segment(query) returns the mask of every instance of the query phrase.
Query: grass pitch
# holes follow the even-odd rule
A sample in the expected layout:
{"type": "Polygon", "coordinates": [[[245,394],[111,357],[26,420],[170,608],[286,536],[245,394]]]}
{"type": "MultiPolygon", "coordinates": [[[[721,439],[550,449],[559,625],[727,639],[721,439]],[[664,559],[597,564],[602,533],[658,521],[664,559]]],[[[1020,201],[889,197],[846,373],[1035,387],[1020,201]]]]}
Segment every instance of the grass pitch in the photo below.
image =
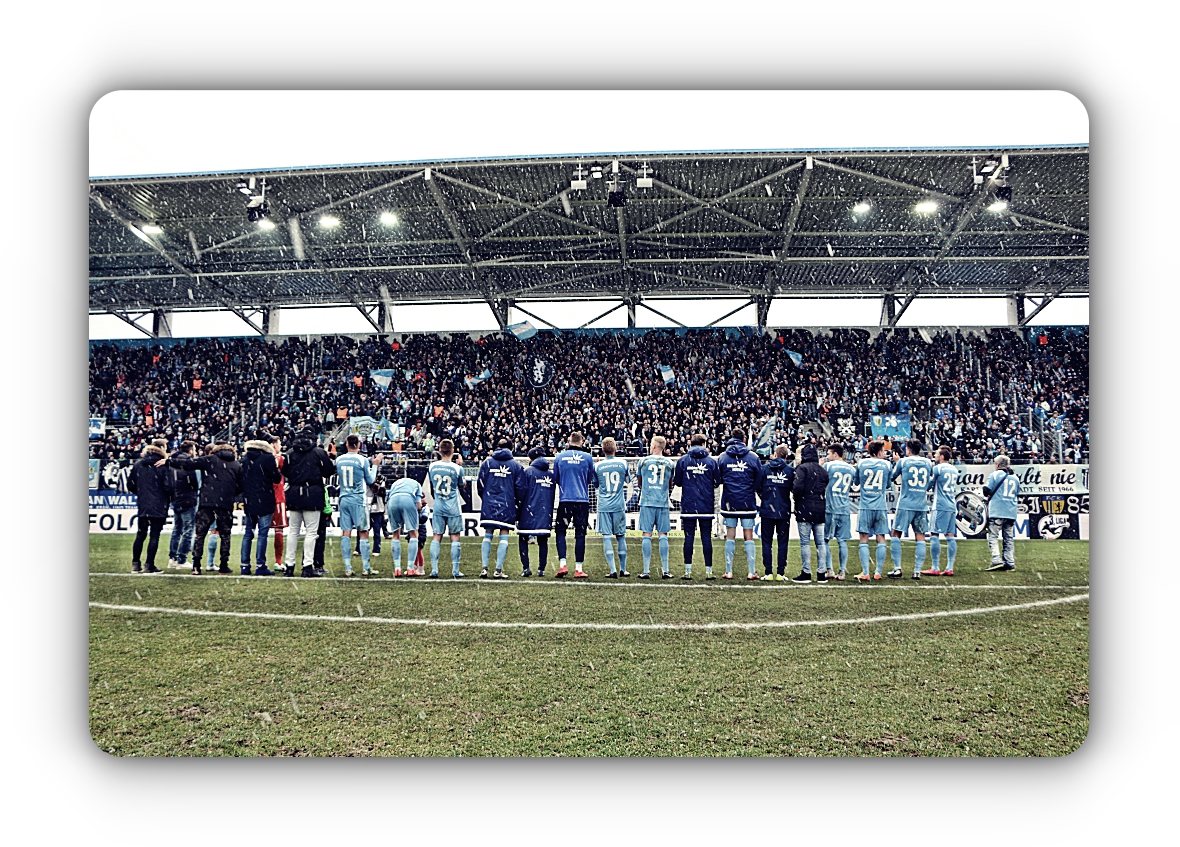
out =
{"type": "MultiPolygon", "coordinates": [[[[131,535],[90,536],[90,726],[98,748],[122,756],[1061,756],[1080,747],[1088,728],[1089,600],[1089,542],[1017,542],[1017,572],[987,574],[988,552],[983,541],[959,541],[955,577],[807,586],[745,582],[746,561],[739,541],[733,583],[705,581],[698,547],[693,581],[603,580],[607,569],[597,536],[587,542],[589,581],[521,579],[514,539],[507,559],[510,581],[392,579],[387,547],[374,561],[380,577],[343,579],[130,574],[131,535]],[[643,629],[521,628],[519,624],[646,625],[643,629]],[[102,605],[230,613],[220,616],[117,610],[102,605]],[[777,625],[708,629],[651,627],[719,624],[777,625]],[[974,610],[1049,601],[1070,602],[980,613],[974,610]],[[895,619],[956,611],[968,614],[895,619]]],[[[470,578],[479,572],[479,541],[464,540],[462,569],[470,578]]],[[[338,539],[329,539],[328,569],[342,574],[338,539]]],[[[638,540],[631,539],[628,567],[634,575],[643,569],[638,540]]],[[[798,546],[792,541],[788,576],[799,572],[798,546]]],[[[676,538],[670,560],[677,578],[683,571],[676,538]]],[[[715,540],[715,574],[723,572],[723,545],[715,540]]],[[[849,573],[860,571],[855,542],[850,544],[849,573]]],[[[905,544],[902,568],[911,572],[913,544],[905,544]]],[[[444,543],[440,571],[449,575],[449,550],[444,543]]],[[[239,538],[235,537],[231,565],[236,571],[239,538]]]]}

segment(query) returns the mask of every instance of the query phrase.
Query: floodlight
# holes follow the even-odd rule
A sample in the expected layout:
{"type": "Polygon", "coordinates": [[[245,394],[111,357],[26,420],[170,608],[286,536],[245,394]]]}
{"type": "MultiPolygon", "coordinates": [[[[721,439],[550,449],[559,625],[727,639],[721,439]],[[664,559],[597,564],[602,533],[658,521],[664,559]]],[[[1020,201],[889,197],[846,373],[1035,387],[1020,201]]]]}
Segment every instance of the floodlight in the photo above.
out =
{"type": "Polygon", "coordinates": [[[929,214],[938,210],[938,204],[932,200],[926,200],[918,203],[915,207],[915,211],[921,214],[929,214]]]}
{"type": "Polygon", "coordinates": [[[268,219],[264,218],[258,221],[258,225],[259,229],[266,230],[272,230],[276,227],[275,223],[268,219]]]}
{"type": "Polygon", "coordinates": [[[331,228],[338,226],[340,222],[338,218],[328,215],[324,215],[319,219],[319,223],[322,227],[331,228]]]}
{"type": "Polygon", "coordinates": [[[266,218],[269,211],[266,202],[251,203],[247,208],[247,217],[250,222],[258,222],[266,218]]]}
{"type": "Polygon", "coordinates": [[[162,228],[155,224],[150,223],[143,225],[142,230],[144,232],[151,235],[158,235],[163,233],[162,228]]]}
{"type": "Polygon", "coordinates": [[[871,207],[870,203],[866,201],[862,201],[853,206],[853,212],[859,214],[867,212],[871,207]]]}
{"type": "Polygon", "coordinates": [[[380,216],[381,223],[388,226],[395,226],[398,222],[398,218],[396,214],[389,212],[383,212],[380,216]]]}

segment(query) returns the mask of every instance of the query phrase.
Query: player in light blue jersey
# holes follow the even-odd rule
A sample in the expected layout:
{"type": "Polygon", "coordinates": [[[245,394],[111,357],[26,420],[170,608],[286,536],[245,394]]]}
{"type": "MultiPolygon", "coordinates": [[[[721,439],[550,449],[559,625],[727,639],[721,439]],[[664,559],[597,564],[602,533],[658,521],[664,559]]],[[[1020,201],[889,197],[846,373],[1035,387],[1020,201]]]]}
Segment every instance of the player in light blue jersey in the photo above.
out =
{"type": "Polygon", "coordinates": [[[345,441],[347,452],[336,459],[336,470],[339,487],[339,506],[341,534],[341,549],[345,576],[353,576],[351,532],[355,529],[358,534],[358,546],[365,576],[375,574],[371,569],[371,551],[369,537],[369,512],[366,498],[367,486],[376,482],[376,475],[372,467],[380,463],[382,456],[378,453],[369,460],[359,453],[360,439],[356,434],[349,434],[345,441]]]}
{"type": "Polygon", "coordinates": [[[666,440],[663,436],[657,435],[651,439],[651,454],[640,461],[637,470],[637,477],[640,483],[640,529],[643,535],[642,547],[644,567],[639,579],[650,579],[651,539],[653,530],[659,535],[659,552],[662,568],[661,577],[669,580],[672,576],[669,566],[670,492],[675,465],[670,458],[663,455],[666,440]]]}
{"type": "Polygon", "coordinates": [[[626,535],[626,507],[628,483],[633,477],[625,460],[616,456],[617,446],[614,437],[603,438],[601,449],[604,458],[594,466],[595,479],[597,490],[597,527],[603,539],[604,553],[610,571],[606,578],[630,577],[626,569],[627,556],[626,535]],[[614,545],[617,539],[618,549],[618,567],[616,570],[614,545]]]}
{"type": "Polygon", "coordinates": [[[387,499],[387,520],[392,536],[391,547],[394,571],[394,578],[403,575],[400,566],[401,544],[401,535],[406,533],[408,540],[406,576],[412,575],[419,544],[419,518],[422,510],[425,506],[425,498],[420,484],[414,479],[407,477],[395,481],[389,488],[387,499]]]}
{"type": "Polygon", "coordinates": [[[892,537],[892,556],[894,569],[887,575],[892,578],[902,577],[901,562],[902,555],[901,536],[908,528],[913,528],[916,542],[913,579],[919,580],[926,553],[925,535],[927,531],[927,494],[934,486],[933,464],[921,454],[921,441],[909,440],[906,445],[906,456],[895,464],[891,479],[900,481],[900,493],[892,537]]]}
{"type": "Polygon", "coordinates": [[[844,581],[848,554],[847,542],[851,537],[851,488],[856,476],[856,468],[844,460],[845,448],[843,444],[835,443],[829,445],[826,460],[822,465],[828,473],[828,483],[825,494],[826,511],[825,528],[825,542],[829,547],[829,564],[831,560],[830,549],[830,542],[834,539],[838,542],[839,570],[835,577],[836,581],[844,581]]]}
{"type": "Polygon", "coordinates": [[[881,456],[884,446],[881,440],[873,440],[867,446],[868,457],[857,462],[855,484],[859,486],[860,492],[857,531],[860,537],[859,549],[862,571],[856,578],[858,582],[880,580],[885,561],[887,547],[885,539],[889,532],[888,509],[885,495],[893,465],[881,456]],[[876,570],[871,579],[869,574],[870,565],[868,540],[870,535],[875,535],[877,543],[876,552],[876,570]]]}
{"type": "Polygon", "coordinates": [[[956,535],[957,531],[956,519],[957,513],[956,491],[958,474],[957,468],[952,464],[953,454],[952,448],[943,444],[937,449],[933,485],[935,494],[930,531],[931,568],[922,571],[922,575],[937,576],[953,576],[957,547],[956,535]],[[940,570],[940,534],[947,542],[948,564],[946,570],[940,570]]]}
{"type": "Polygon", "coordinates": [[[438,452],[441,458],[430,465],[427,472],[425,489],[429,491],[433,499],[433,537],[430,548],[431,570],[429,578],[438,578],[438,568],[441,538],[444,533],[450,534],[451,548],[452,577],[456,579],[464,577],[460,570],[461,549],[460,538],[463,528],[461,491],[466,481],[462,471],[462,456],[455,454],[453,440],[444,438],[438,445],[438,452]]]}
{"type": "Polygon", "coordinates": [[[987,571],[1010,571],[1015,569],[1014,552],[1015,521],[1018,513],[1019,478],[1011,472],[1009,456],[1001,455],[994,460],[996,469],[985,482],[983,492],[986,499],[988,516],[987,531],[992,564],[987,571]]]}

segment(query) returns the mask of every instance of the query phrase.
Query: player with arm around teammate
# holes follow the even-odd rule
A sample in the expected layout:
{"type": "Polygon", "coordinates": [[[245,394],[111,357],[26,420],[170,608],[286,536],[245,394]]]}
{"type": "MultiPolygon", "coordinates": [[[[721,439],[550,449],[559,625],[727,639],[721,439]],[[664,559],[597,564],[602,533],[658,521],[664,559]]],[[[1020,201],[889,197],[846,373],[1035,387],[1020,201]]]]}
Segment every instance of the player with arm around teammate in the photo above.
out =
{"type": "Polygon", "coordinates": [[[712,579],[712,531],[714,516],[715,491],[721,481],[717,463],[706,447],[706,437],[699,433],[692,436],[690,449],[687,454],[678,460],[673,477],[673,487],[681,487],[681,523],[684,533],[684,574],[681,579],[691,580],[691,572],[695,534],[699,527],[707,579],[712,579]]]}
{"type": "Polygon", "coordinates": [[[851,539],[850,497],[851,487],[856,475],[856,469],[844,459],[845,453],[844,444],[834,443],[827,447],[827,459],[824,463],[824,468],[828,474],[828,483],[825,495],[826,512],[825,521],[825,545],[828,545],[828,561],[831,562],[830,542],[834,539],[838,542],[839,571],[829,568],[835,580],[843,582],[845,578],[848,553],[847,541],[851,539]]]}
{"type": "Polygon", "coordinates": [[[387,501],[387,520],[392,536],[390,544],[394,578],[402,576],[400,565],[401,547],[401,537],[403,533],[407,536],[407,576],[412,569],[418,551],[420,514],[425,505],[425,496],[419,483],[412,478],[406,477],[397,480],[390,486],[387,501]]]}
{"type": "Polygon", "coordinates": [[[1011,472],[1009,456],[999,454],[995,461],[996,470],[986,480],[983,490],[987,503],[988,515],[987,532],[992,564],[986,571],[1010,571],[1015,569],[1014,548],[1015,521],[1018,513],[1018,497],[1020,489],[1020,479],[1011,472]]]}
{"type": "Polygon", "coordinates": [[[586,535],[589,519],[589,479],[594,472],[592,455],[584,449],[584,435],[576,430],[569,437],[569,447],[554,458],[553,468],[560,492],[555,529],[559,568],[555,576],[561,578],[568,574],[566,533],[569,525],[573,524],[575,532],[575,567],[574,578],[588,578],[583,569],[586,535]]]}
{"type": "Polygon", "coordinates": [[[934,498],[930,536],[931,568],[922,571],[922,575],[937,576],[953,576],[957,547],[956,535],[957,531],[956,520],[957,516],[956,489],[958,470],[952,463],[953,455],[952,447],[942,445],[937,449],[933,480],[934,498]],[[939,570],[940,560],[940,552],[939,535],[946,539],[948,563],[946,570],[939,570]]]}
{"type": "Polygon", "coordinates": [[[786,461],[790,450],[786,444],[780,444],[775,450],[773,458],[764,466],[759,485],[762,549],[762,556],[765,573],[762,579],[766,581],[784,581],[789,545],[789,533],[791,514],[791,492],[796,469],[786,461]],[[772,556],[774,537],[778,536],[777,575],[775,571],[775,561],[772,556]]]}
{"type": "Polygon", "coordinates": [[[520,476],[518,536],[518,549],[522,570],[522,577],[531,577],[532,573],[529,562],[528,545],[530,537],[537,540],[539,564],[538,575],[543,577],[548,558],[548,541],[552,531],[554,502],[557,489],[555,477],[543,447],[537,446],[527,453],[531,463],[520,476]]]}
{"type": "Polygon", "coordinates": [[[666,438],[657,434],[651,441],[651,454],[640,461],[637,470],[637,477],[641,486],[640,503],[640,529],[643,536],[642,547],[644,566],[639,579],[649,579],[653,530],[659,536],[659,552],[662,568],[661,575],[663,579],[670,579],[668,534],[670,527],[670,494],[674,468],[673,462],[663,454],[666,438]]]}
{"type": "Polygon", "coordinates": [[[888,511],[886,493],[892,468],[892,464],[881,456],[885,443],[875,439],[867,445],[868,457],[857,461],[855,483],[860,487],[860,495],[857,530],[860,537],[859,549],[862,571],[855,579],[859,582],[877,581],[881,579],[887,550],[886,537],[889,532],[888,511]],[[870,578],[870,563],[868,539],[871,535],[876,537],[876,571],[870,578]]]}
{"type": "Polygon", "coordinates": [[[366,487],[376,482],[374,467],[381,462],[381,453],[367,459],[360,454],[360,437],[351,433],[345,440],[346,454],[336,459],[336,469],[339,485],[339,505],[341,534],[341,550],[346,576],[352,576],[351,531],[355,528],[358,533],[358,546],[365,576],[372,574],[369,535],[369,512],[366,500],[366,487]]]}
{"type": "Polygon", "coordinates": [[[932,463],[921,455],[921,441],[909,440],[906,444],[906,456],[895,464],[890,479],[900,480],[901,488],[891,541],[893,568],[887,576],[899,579],[902,575],[901,565],[902,551],[900,538],[903,532],[913,527],[916,542],[913,579],[919,580],[926,553],[925,534],[927,530],[927,510],[926,495],[933,482],[934,476],[932,463]]]}
{"type": "Polygon", "coordinates": [[[518,494],[523,484],[520,479],[525,470],[512,457],[511,442],[506,439],[497,441],[497,449],[481,465],[477,479],[477,490],[481,498],[481,513],[480,522],[486,533],[481,546],[481,569],[480,578],[488,578],[488,563],[494,532],[500,532],[495,571],[492,578],[507,579],[503,566],[507,553],[509,532],[516,527],[518,494]]]}
{"type": "Polygon", "coordinates": [[[757,513],[756,494],[762,468],[759,458],[744,442],[741,430],[734,429],[723,453],[717,462],[722,483],[721,514],[726,528],[725,559],[726,569],[723,579],[733,579],[732,573],[736,530],[739,520],[743,529],[749,581],[759,579],[756,573],[756,552],[753,537],[754,520],[757,513]]]}
{"type": "Polygon", "coordinates": [[[630,577],[626,567],[627,558],[626,533],[626,517],[627,485],[632,476],[627,461],[616,456],[617,446],[614,437],[605,437],[601,445],[603,459],[594,465],[597,490],[597,528],[603,539],[604,553],[609,569],[608,578],[630,577]],[[617,541],[618,566],[616,570],[614,545],[617,541]]]}
{"type": "Polygon", "coordinates": [[[430,550],[431,568],[430,578],[438,578],[438,567],[442,534],[449,534],[451,541],[450,549],[453,578],[458,579],[464,576],[460,571],[461,548],[460,539],[463,525],[461,491],[466,482],[461,466],[462,457],[456,455],[453,440],[444,438],[438,445],[440,459],[430,464],[425,481],[433,497],[432,529],[433,537],[430,550]]]}

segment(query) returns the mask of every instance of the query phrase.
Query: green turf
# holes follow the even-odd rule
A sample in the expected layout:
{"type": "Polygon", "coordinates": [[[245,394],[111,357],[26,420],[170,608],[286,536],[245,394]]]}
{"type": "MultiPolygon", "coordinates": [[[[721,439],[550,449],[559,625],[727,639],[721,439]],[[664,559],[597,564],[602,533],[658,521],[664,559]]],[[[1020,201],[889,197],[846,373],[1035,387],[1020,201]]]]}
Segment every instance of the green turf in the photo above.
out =
{"type": "MultiPolygon", "coordinates": [[[[1088,730],[1088,601],[968,616],[813,627],[740,630],[647,630],[475,629],[377,623],[180,616],[90,609],[90,707],[92,735],[98,747],[118,755],[665,756],[817,755],[1054,756],[1077,750],[1088,730]]],[[[587,545],[591,581],[388,580],[389,554],[374,559],[380,578],[343,580],[129,575],[131,536],[91,536],[90,599],[94,603],[219,611],[475,622],[671,624],[837,620],[1008,605],[1075,596],[1088,591],[1088,542],[1017,542],[1017,572],[990,574],[984,542],[960,542],[955,578],[889,581],[869,586],[704,582],[699,553],[693,581],[602,580],[606,568],[597,538],[587,545]]],[[[464,572],[478,574],[479,541],[464,542],[464,572]]],[[[643,569],[638,540],[630,542],[632,574],[643,569]]],[[[338,545],[330,542],[328,568],[341,573],[338,545]]],[[[519,575],[514,542],[508,558],[509,573],[519,575]]],[[[744,578],[745,562],[740,543],[734,570],[744,578]]],[[[914,546],[906,545],[902,569],[910,572],[914,546]]],[[[791,543],[792,574],[798,572],[798,545],[791,543]]],[[[678,540],[670,558],[679,577],[678,540]]],[[[849,570],[860,570],[852,543],[849,570]]],[[[449,552],[444,544],[442,571],[449,572],[449,552]]]]}

